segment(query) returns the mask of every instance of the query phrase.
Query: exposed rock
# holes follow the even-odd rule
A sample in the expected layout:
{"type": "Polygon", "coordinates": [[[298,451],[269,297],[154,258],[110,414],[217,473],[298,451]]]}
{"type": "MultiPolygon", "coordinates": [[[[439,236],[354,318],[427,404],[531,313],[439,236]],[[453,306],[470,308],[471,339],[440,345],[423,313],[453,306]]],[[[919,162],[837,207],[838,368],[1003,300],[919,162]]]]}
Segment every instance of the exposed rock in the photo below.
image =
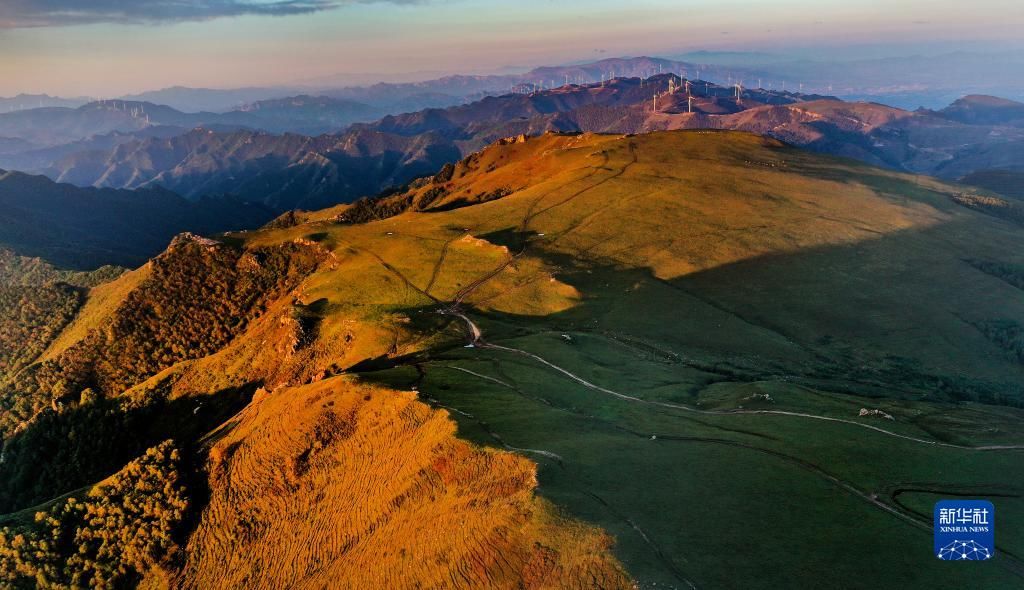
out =
{"type": "Polygon", "coordinates": [[[884,418],[890,420],[894,420],[893,416],[878,409],[873,409],[861,408],[859,412],[859,417],[877,417],[884,418]]]}
{"type": "Polygon", "coordinates": [[[172,249],[189,243],[195,243],[203,246],[212,248],[221,245],[221,242],[212,239],[206,238],[190,232],[184,232],[175,236],[172,240],[168,249],[172,249]]]}

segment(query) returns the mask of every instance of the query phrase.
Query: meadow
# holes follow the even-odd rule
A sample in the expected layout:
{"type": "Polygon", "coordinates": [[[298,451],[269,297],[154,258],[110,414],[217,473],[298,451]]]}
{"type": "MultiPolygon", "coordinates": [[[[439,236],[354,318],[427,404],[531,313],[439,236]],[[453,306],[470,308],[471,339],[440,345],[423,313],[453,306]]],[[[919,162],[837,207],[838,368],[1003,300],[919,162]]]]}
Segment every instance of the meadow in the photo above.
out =
{"type": "MultiPolygon", "coordinates": [[[[151,307],[194,316],[225,305],[240,317],[210,350],[193,351],[118,372],[119,399],[161,401],[183,422],[194,416],[184,447],[196,496],[181,536],[184,559],[168,574],[171,586],[182,588],[247,584],[314,586],[341,576],[373,585],[432,579],[438,586],[575,587],[623,585],[627,575],[642,588],[917,587],[1006,588],[1021,584],[1023,554],[1024,369],[1011,335],[1023,317],[1021,228],[1013,222],[957,204],[964,188],[796,150],[774,140],[743,133],[681,131],[632,136],[552,134],[504,141],[377,201],[285,216],[262,230],[221,237],[231,264],[212,274],[190,254],[180,267],[247,285],[257,278],[277,287],[256,300],[209,282],[211,302],[191,301],[200,277],[160,284],[151,267],[92,290],[78,315],[52,342],[45,358],[59,359],[106,325],[122,326],[125,342],[149,332],[174,345],[178,333],[147,322],[134,332],[128,319],[151,307]],[[952,495],[992,499],[999,513],[997,559],[976,569],[941,563],[932,556],[929,503],[952,495]],[[226,392],[254,392],[256,398],[224,423],[226,392]],[[198,438],[197,427],[223,424],[198,438]],[[414,525],[429,516],[433,531],[414,525]]],[[[208,343],[200,326],[186,336],[208,343]]]]}

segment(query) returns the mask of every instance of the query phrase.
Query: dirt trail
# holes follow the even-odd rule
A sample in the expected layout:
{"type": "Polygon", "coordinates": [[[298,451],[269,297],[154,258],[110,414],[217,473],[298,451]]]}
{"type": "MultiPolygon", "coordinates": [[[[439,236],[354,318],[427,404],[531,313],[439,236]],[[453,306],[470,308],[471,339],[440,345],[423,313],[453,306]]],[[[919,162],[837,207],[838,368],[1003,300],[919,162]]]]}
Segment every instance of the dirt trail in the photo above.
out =
{"type": "Polygon", "coordinates": [[[431,276],[427,284],[423,290],[425,293],[429,293],[433,287],[439,275],[441,269],[446,259],[449,247],[456,238],[452,238],[445,241],[443,245],[439,256],[433,268],[431,276]]]}
{"type": "Polygon", "coordinates": [[[558,372],[588,388],[629,402],[668,408],[706,415],[779,415],[841,423],[851,425],[920,444],[965,450],[986,451],[1013,450],[1024,450],[1024,445],[998,445],[968,446],[923,439],[901,434],[868,424],[845,419],[800,412],[780,410],[703,410],[676,403],[647,400],[619,392],[594,384],[571,372],[533,353],[520,349],[487,343],[483,340],[482,332],[470,318],[457,310],[449,309],[445,313],[458,317],[466,324],[471,344],[477,347],[506,351],[526,356],[558,372]]]}

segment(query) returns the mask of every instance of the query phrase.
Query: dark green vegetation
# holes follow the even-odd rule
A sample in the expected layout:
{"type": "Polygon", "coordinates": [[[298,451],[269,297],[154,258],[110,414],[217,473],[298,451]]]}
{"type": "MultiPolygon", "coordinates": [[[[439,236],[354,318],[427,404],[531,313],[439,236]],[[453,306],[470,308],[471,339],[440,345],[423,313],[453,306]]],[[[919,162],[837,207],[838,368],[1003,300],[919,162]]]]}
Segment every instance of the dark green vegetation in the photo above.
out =
{"type": "MultiPolygon", "coordinates": [[[[0,391],[6,392],[7,384],[18,377],[21,371],[39,359],[47,348],[78,314],[87,296],[88,288],[112,280],[123,272],[115,267],[104,267],[92,272],[60,271],[38,258],[20,257],[9,251],[0,249],[0,391]]],[[[14,402],[5,395],[7,405],[14,402]]]]}
{"type": "Polygon", "coordinates": [[[953,196],[954,201],[966,207],[1016,223],[1024,226],[1024,205],[997,197],[985,195],[967,194],[962,193],[953,196]]]}
{"type": "Polygon", "coordinates": [[[81,496],[59,501],[46,510],[35,513],[33,523],[18,523],[0,528],[0,578],[8,588],[103,589],[129,588],[138,583],[144,574],[173,562],[179,547],[172,531],[184,518],[188,502],[180,475],[181,457],[173,442],[168,440],[150,449],[108,479],[87,490],[80,490],[81,496]]]}
{"type": "Polygon", "coordinates": [[[1024,363],[1024,326],[1012,319],[1005,319],[1001,320],[991,320],[980,323],[976,327],[992,341],[1005,350],[1008,354],[1024,363]]]}
{"type": "Polygon", "coordinates": [[[973,185],[999,193],[1004,196],[1020,200],[1024,199],[1024,171],[996,170],[983,170],[969,174],[960,180],[965,183],[973,185]]]}
{"type": "Polygon", "coordinates": [[[56,282],[60,282],[81,287],[93,287],[110,281],[118,277],[125,269],[109,265],[91,271],[75,271],[58,269],[51,264],[37,257],[20,256],[8,249],[0,248],[0,284],[8,286],[23,286],[44,285],[56,282]]]}
{"type": "MultiPolygon", "coordinates": [[[[0,381],[0,434],[5,438],[0,473],[0,513],[50,498],[55,492],[88,484],[163,437],[212,428],[211,418],[227,416],[217,409],[185,422],[195,404],[168,403],[166,388],[147,389],[125,397],[120,393],[180,361],[202,357],[217,351],[263,313],[266,302],[291,288],[314,267],[317,254],[304,246],[290,244],[248,251],[196,237],[181,237],[147,266],[144,280],[116,307],[108,321],[85,332],[77,343],[55,355],[17,371],[52,342],[54,332],[66,323],[79,301],[79,292],[59,283],[50,289],[67,289],[69,301],[63,307],[51,302],[34,317],[26,307],[27,322],[54,322],[47,331],[39,327],[30,336],[31,347],[21,348],[14,339],[0,340],[10,368],[0,381]]],[[[221,392],[219,403],[230,409],[239,399],[231,392],[221,392]]],[[[19,323],[11,331],[26,331],[19,323]]]]}
{"type": "Polygon", "coordinates": [[[183,231],[211,233],[232,229],[258,226],[272,218],[274,213],[262,206],[246,204],[229,197],[210,197],[194,203],[164,189],[133,191],[105,189],[85,189],[52,181],[42,176],[0,171],[0,207],[5,213],[0,219],[0,246],[23,256],[39,257],[61,268],[91,269],[104,265],[137,266],[161,251],[174,235],[183,231]]]}
{"type": "Polygon", "coordinates": [[[14,373],[36,359],[46,347],[76,314],[83,299],[83,294],[80,289],[65,283],[56,283],[39,286],[12,286],[0,285],[0,375],[14,373]]]}

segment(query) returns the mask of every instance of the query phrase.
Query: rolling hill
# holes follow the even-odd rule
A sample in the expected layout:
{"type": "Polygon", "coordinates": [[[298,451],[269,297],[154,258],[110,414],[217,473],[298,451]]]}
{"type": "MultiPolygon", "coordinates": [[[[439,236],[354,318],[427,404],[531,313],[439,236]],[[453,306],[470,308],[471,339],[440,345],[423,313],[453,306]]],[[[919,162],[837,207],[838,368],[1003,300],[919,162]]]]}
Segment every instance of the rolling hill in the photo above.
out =
{"type": "Polygon", "coordinates": [[[957,100],[947,107],[937,112],[943,117],[966,124],[1001,125],[1019,127],[1024,126],[1024,103],[992,96],[980,95],[969,95],[957,100]]]}
{"type": "Polygon", "coordinates": [[[62,580],[64,559],[145,584],[173,587],[319,587],[343,579],[360,586],[543,587],[1012,587],[1021,583],[1024,511],[1019,463],[1024,444],[1022,227],[961,187],[798,149],[776,140],[742,132],[677,130],[636,135],[559,133],[504,139],[388,196],[318,211],[293,213],[263,229],[212,240],[184,236],[142,268],[91,290],[64,328],[54,329],[29,367],[0,378],[4,461],[0,462],[0,574],[16,585],[41,574],[62,580]],[[984,569],[935,568],[930,531],[932,500],[952,495],[991,497],[1000,516],[999,559],[984,569]],[[53,530],[84,539],[121,539],[122,529],[145,533],[130,550],[99,553],[89,544],[48,545],[53,530]],[[116,505],[124,489],[136,489],[136,511],[111,520],[81,518],[116,505]],[[148,508],[155,498],[167,499],[168,512],[148,508]],[[31,522],[42,511],[49,527],[31,522]],[[75,444],[88,435],[100,446],[75,444]]]}

